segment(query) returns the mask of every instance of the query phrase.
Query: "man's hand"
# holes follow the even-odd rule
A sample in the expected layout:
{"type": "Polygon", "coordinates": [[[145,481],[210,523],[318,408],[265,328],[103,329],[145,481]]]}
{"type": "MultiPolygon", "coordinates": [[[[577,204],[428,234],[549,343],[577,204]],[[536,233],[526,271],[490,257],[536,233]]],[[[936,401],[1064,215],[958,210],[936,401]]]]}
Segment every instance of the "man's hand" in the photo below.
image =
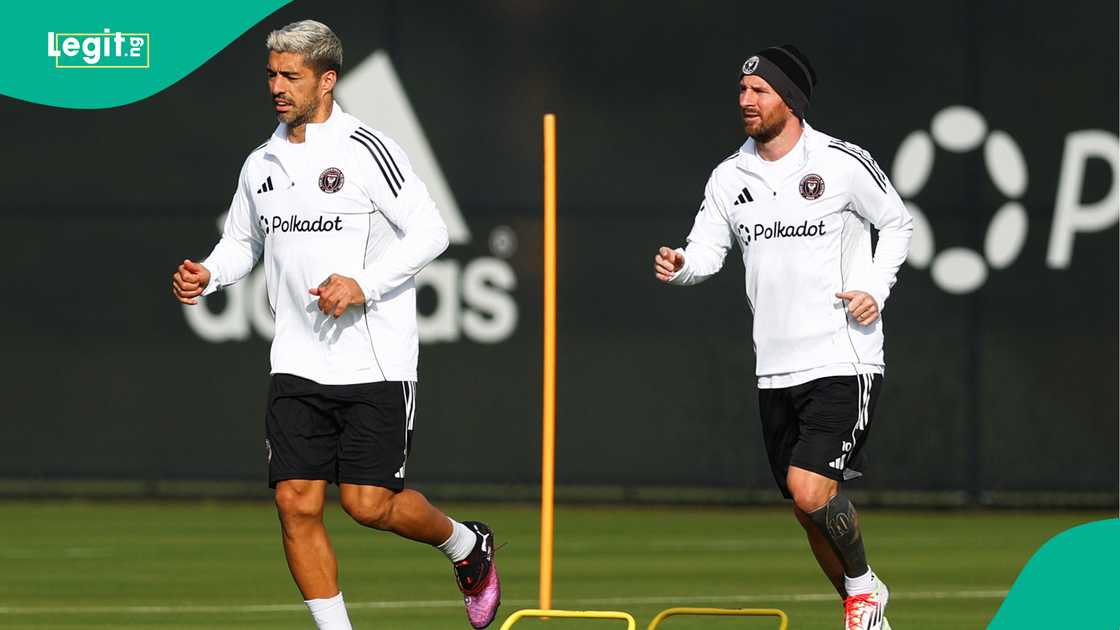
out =
{"type": "Polygon", "coordinates": [[[309,289],[310,294],[319,298],[318,303],[319,310],[328,315],[336,318],[340,317],[349,306],[356,305],[361,305],[365,303],[365,297],[359,285],[354,279],[337,274],[331,274],[326,280],[317,287],[309,289]]]}
{"type": "Polygon", "coordinates": [[[879,309],[873,297],[866,292],[853,290],[845,292],[837,293],[836,297],[844,300],[848,300],[847,310],[860,325],[866,326],[872,324],[879,316],[879,309]]]}
{"type": "Polygon", "coordinates": [[[181,264],[173,275],[172,286],[172,293],[177,300],[184,304],[193,305],[198,303],[197,297],[201,295],[211,280],[211,272],[205,267],[188,259],[181,264]]]}
{"type": "Polygon", "coordinates": [[[664,282],[669,282],[675,273],[683,267],[685,260],[683,254],[672,249],[664,246],[659,249],[659,253],[655,258],[655,274],[658,279],[664,282]]]}

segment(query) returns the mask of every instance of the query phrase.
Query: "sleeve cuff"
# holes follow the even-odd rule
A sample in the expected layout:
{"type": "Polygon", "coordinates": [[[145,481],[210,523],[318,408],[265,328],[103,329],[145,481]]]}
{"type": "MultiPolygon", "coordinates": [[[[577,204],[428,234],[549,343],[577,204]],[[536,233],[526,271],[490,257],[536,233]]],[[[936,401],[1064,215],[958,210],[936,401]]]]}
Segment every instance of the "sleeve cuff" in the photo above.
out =
{"type": "Polygon", "coordinates": [[[216,266],[207,263],[207,261],[202,261],[200,264],[210,272],[210,280],[207,285],[203,290],[201,297],[204,297],[214,293],[221,288],[221,281],[216,266]]]}
{"type": "Polygon", "coordinates": [[[885,308],[885,303],[890,293],[889,287],[881,283],[875,283],[875,285],[868,288],[867,292],[872,296],[876,303],[877,308],[881,313],[885,308]]]}
{"type": "Polygon", "coordinates": [[[367,303],[380,301],[381,297],[381,293],[377,286],[378,284],[375,279],[367,277],[357,277],[355,279],[367,303]]]}

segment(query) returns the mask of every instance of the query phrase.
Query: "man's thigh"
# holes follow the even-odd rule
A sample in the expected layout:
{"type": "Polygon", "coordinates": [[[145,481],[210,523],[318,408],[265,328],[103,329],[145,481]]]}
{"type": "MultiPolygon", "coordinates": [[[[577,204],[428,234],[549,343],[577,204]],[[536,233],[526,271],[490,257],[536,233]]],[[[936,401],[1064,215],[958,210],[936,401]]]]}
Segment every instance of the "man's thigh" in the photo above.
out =
{"type": "Polygon", "coordinates": [[[787,482],[787,472],[799,434],[799,423],[791,394],[791,388],[778,388],[774,389],[758,389],[759,410],[764,444],[768,460],[775,483],[785,498],[792,498],[787,482]]]}
{"type": "Polygon", "coordinates": [[[406,381],[388,381],[350,386],[338,413],[342,426],[338,455],[339,483],[378,487],[398,491],[404,488],[407,459],[411,448],[416,405],[416,383],[406,381]]]}
{"type": "Polygon", "coordinates": [[[271,380],[266,411],[266,445],[269,473],[269,487],[276,488],[278,482],[289,480],[322,480],[333,483],[337,480],[338,450],[341,427],[334,413],[334,405],[324,393],[324,387],[309,380],[286,374],[274,374],[271,380]]]}
{"type": "Polygon", "coordinates": [[[864,468],[867,441],[882,381],[881,375],[861,375],[826,377],[795,387],[795,404],[799,421],[799,434],[789,465],[841,482],[861,476],[864,468]]]}

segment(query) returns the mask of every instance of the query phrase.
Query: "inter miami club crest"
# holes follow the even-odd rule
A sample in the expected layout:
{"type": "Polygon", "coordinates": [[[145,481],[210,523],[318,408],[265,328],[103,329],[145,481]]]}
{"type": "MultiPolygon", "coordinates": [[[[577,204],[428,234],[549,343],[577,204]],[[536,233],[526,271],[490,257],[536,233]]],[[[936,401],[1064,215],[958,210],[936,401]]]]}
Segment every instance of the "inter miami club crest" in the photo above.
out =
{"type": "Polygon", "coordinates": [[[337,192],[343,187],[345,180],[344,176],[341,170],[335,167],[331,167],[324,170],[320,175],[318,180],[318,184],[321,190],[326,193],[333,193],[337,192]]]}
{"type": "Polygon", "coordinates": [[[818,198],[823,194],[825,187],[823,179],[818,174],[807,174],[800,182],[799,188],[801,196],[807,200],[814,200],[818,198]]]}

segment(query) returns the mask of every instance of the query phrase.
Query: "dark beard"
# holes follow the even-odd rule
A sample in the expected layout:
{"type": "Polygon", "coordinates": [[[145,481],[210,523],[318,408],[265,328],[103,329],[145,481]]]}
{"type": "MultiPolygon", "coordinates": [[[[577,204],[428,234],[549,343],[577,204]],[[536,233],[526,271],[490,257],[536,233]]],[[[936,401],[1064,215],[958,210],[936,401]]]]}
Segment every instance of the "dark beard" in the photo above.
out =
{"type": "Polygon", "coordinates": [[[298,127],[306,124],[311,118],[320,105],[321,101],[309,103],[307,107],[301,111],[295,113],[290,122],[286,122],[286,125],[290,128],[298,127]]]}

